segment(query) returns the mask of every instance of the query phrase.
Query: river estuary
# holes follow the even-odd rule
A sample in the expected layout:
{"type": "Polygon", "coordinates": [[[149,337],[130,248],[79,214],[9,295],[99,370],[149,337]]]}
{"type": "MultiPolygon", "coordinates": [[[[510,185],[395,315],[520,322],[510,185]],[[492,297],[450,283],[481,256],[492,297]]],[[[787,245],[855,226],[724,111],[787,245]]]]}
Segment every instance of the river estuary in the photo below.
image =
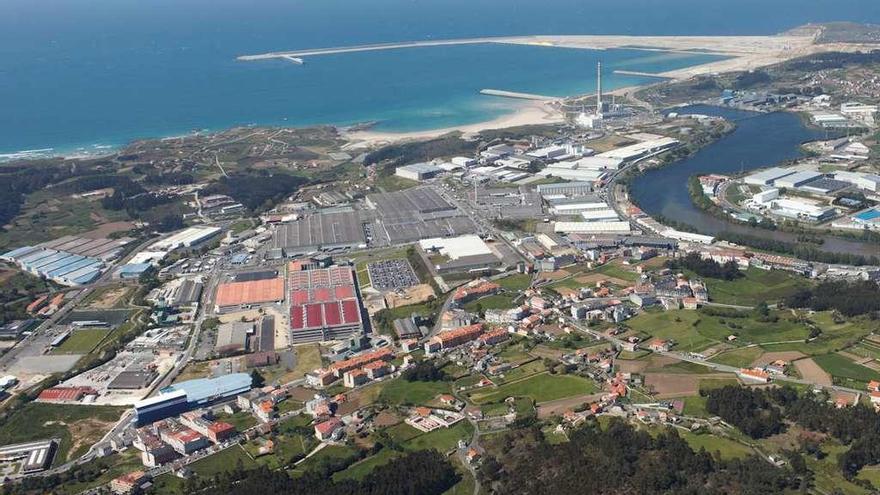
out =
{"type": "MultiPolygon", "coordinates": [[[[803,156],[800,146],[804,142],[824,138],[824,133],[806,127],[797,115],[785,112],[761,113],[704,105],[695,105],[677,110],[681,114],[699,114],[719,116],[736,123],[734,131],[689,157],[662,168],[648,171],[634,180],[630,189],[631,199],[651,216],[661,215],[667,218],[693,226],[701,233],[716,234],[725,231],[759,236],[792,243],[797,242],[797,234],[753,228],[720,219],[696,207],[691,200],[687,186],[688,178],[693,175],[714,173],[731,174],[772,166],[781,162],[803,156]]],[[[874,244],[851,241],[831,236],[823,236],[824,242],[819,248],[825,251],[873,256],[880,254],[880,247],[874,244]]]]}

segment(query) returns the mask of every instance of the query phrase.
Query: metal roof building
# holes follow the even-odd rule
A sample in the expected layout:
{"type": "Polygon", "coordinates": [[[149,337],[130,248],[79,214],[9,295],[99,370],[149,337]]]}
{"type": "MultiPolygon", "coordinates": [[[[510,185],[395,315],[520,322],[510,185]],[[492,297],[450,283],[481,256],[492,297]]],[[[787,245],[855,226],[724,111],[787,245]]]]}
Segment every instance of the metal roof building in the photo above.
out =
{"type": "Polygon", "coordinates": [[[231,397],[247,391],[252,387],[252,377],[246,373],[234,373],[213,378],[204,378],[185,381],[172,385],[161,390],[160,397],[167,393],[183,391],[186,395],[187,401],[192,407],[219,399],[231,397]]]}
{"type": "Polygon", "coordinates": [[[748,176],[744,180],[745,184],[756,185],[772,185],[775,180],[794,174],[795,170],[789,170],[777,167],[773,167],[748,176]]]}

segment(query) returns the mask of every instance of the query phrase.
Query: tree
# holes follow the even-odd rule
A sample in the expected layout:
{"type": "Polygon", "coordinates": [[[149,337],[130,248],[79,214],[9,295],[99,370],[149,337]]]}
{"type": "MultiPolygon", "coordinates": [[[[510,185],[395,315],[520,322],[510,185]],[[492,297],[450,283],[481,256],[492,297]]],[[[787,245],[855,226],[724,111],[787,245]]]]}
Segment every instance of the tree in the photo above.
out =
{"type": "Polygon", "coordinates": [[[257,369],[253,369],[250,375],[252,380],[252,384],[253,388],[262,388],[265,384],[265,379],[261,373],[257,369]]]}

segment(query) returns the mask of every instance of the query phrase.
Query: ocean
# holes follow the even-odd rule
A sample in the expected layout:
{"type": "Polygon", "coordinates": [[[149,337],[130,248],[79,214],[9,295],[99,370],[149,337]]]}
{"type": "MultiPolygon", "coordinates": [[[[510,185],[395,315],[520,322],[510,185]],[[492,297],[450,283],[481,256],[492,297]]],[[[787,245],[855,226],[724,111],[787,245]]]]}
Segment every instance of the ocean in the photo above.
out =
{"type": "Polygon", "coordinates": [[[615,68],[651,72],[669,70],[713,60],[708,54],[664,54],[634,50],[597,51],[487,44],[342,54],[308,58],[304,67],[282,61],[238,62],[236,56],[263,52],[381,42],[535,34],[743,35],[776,33],[804,23],[837,20],[880,22],[880,3],[875,0],[619,0],[611,3],[592,0],[376,0],[369,2],[337,0],[5,0],[0,3],[0,155],[39,148],[68,153],[101,150],[139,138],[178,135],[197,129],[220,129],[236,125],[281,125],[340,124],[378,120],[377,129],[391,131],[423,130],[486,121],[515,110],[516,102],[477,94],[479,89],[490,88],[555,95],[592,92],[595,88],[595,63],[601,60],[606,69],[603,83],[608,89],[647,82],[644,78],[612,74],[615,68]]]}

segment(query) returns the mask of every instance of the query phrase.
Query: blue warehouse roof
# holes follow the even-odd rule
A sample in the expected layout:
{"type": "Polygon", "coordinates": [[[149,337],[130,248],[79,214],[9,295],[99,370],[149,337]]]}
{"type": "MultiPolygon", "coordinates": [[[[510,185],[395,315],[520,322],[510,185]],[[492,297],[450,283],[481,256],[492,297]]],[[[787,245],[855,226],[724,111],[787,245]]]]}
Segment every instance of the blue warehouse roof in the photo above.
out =
{"type": "Polygon", "coordinates": [[[200,403],[234,395],[244,392],[250,389],[252,385],[252,380],[250,375],[246,373],[235,373],[213,378],[206,378],[184,381],[165,388],[160,391],[161,394],[182,390],[186,392],[189,403],[200,403]]]}

